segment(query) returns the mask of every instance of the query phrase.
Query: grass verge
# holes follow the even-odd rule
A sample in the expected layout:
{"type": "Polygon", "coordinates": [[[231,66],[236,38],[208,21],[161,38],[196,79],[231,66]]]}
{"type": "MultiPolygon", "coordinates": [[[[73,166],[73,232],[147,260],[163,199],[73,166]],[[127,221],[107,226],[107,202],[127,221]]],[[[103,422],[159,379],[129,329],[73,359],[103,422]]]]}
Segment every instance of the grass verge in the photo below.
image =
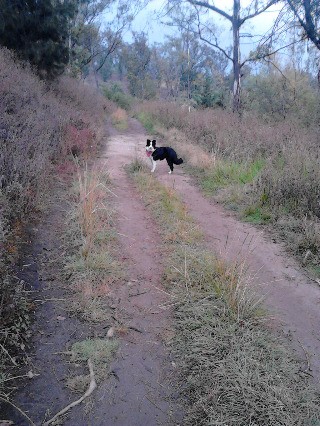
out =
{"type": "Polygon", "coordinates": [[[201,234],[174,191],[163,186],[144,172],[142,167],[131,174],[143,197],[162,229],[168,254],[166,262],[169,266],[165,272],[164,281],[172,296],[174,309],[174,323],[176,332],[170,346],[174,357],[180,384],[179,390],[187,411],[184,421],[186,425],[320,425],[319,395],[311,386],[299,363],[280,339],[274,336],[266,326],[266,319],[248,278],[244,262],[229,265],[207,252],[201,242],[201,234]]]}
{"type": "MultiPolygon", "coordinates": [[[[110,306],[109,294],[115,284],[124,276],[123,267],[116,259],[116,254],[114,250],[116,236],[113,227],[112,199],[115,195],[110,188],[111,185],[107,175],[102,168],[96,166],[86,167],[78,167],[78,174],[73,186],[71,197],[72,201],[68,217],[66,240],[65,243],[70,253],[65,262],[65,273],[70,283],[69,291],[72,295],[68,308],[69,312],[92,325],[105,324],[111,324],[113,312],[110,306]]],[[[107,376],[110,362],[118,347],[117,339],[98,339],[89,338],[83,341],[74,343],[70,349],[71,361],[77,364],[91,360],[96,380],[98,383],[107,376]]],[[[67,379],[67,386],[74,391],[83,393],[90,382],[90,375],[74,374],[67,379]]]]}
{"type": "Polygon", "coordinates": [[[89,168],[85,167],[83,171],[79,168],[77,181],[75,181],[71,197],[73,201],[68,218],[68,231],[66,235],[66,243],[69,248],[70,255],[66,258],[65,271],[71,283],[71,289],[74,294],[69,309],[86,321],[101,322],[107,319],[111,314],[108,304],[108,295],[116,282],[124,276],[123,268],[116,258],[113,248],[116,237],[113,227],[113,212],[111,206],[110,199],[115,197],[110,187],[110,183],[107,175],[103,170],[96,167],[89,168]]]}

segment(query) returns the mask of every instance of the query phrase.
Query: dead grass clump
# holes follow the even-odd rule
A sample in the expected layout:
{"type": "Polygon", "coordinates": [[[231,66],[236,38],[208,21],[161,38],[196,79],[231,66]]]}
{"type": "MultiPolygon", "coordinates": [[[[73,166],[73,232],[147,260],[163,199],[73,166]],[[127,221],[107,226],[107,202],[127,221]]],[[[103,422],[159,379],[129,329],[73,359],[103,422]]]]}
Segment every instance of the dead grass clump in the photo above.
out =
{"type": "Polygon", "coordinates": [[[179,155],[184,158],[188,165],[189,166],[195,169],[205,170],[209,170],[215,167],[217,159],[217,154],[213,151],[209,151],[198,145],[190,142],[190,141],[184,133],[174,128],[173,129],[169,129],[166,133],[168,136],[170,143],[177,147],[177,150],[179,150],[179,155]]]}
{"type": "Polygon", "coordinates": [[[187,289],[187,295],[192,295],[197,296],[201,294],[205,295],[210,294],[214,294],[217,298],[221,298],[233,314],[236,321],[241,321],[253,318],[259,316],[261,311],[261,299],[258,298],[254,289],[254,284],[247,274],[246,261],[240,260],[229,264],[221,259],[198,246],[191,246],[181,245],[171,255],[169,261],[169,266],[165,273],[165,284],[175,293],[177,288],[180,293],[187,289]]]}
{"type": "Polygon", "coordinates": [[[195,297],[180,305],[176,310],[175,315],[177,331],[173,345],[173,349],[181,381],[182,396],[188,400],[190,404],[184,424],[189,425],[271,425],[307,425],[318,424],[320,418],[319,405],[319,395],[309,387],[307,380],[300,372],[299,365],[292,357],[289,351],[260,324],[254,321],[235,321],[233,313],[223,300],[209,292],[205,297],[195,297]]]}
{"type": "Polygon", "coordinates": [[[127,129],[128,125],[128,116],[127,112],[124,109],[118,108],[111,114],[111,119],[113,124],[118,130],[122,131],[127,129]]]}
{"type": "Polygon", "coordinates": [[[147,173],[147,167],[146,163],[139,158],[137,157],[135,157],[131,162],[127,168],[129,172],[133,174],[141,172],[143,172],[147,173]]]}
{"type": "Polygon", "coordinates": [[[110,311],[108,307],[108,297],[113,286],[124,274],[122,265],[115,258],[114,253],[113,214],[109,201],[115,196],[109,187],[110,183],[104,171],[94,166],[90,170],[87,165],[83,171],[78,170],[78,177],[73,190],[74,201],[68,217],[68,231],[65,238],[70,254],[66,260],[65,268],[67,276],[72,275],[70,290],[73,294],[72,301],[69,305],[69,309],[84,320],[95,322],[101,322],[110,317],[110,311]]]}

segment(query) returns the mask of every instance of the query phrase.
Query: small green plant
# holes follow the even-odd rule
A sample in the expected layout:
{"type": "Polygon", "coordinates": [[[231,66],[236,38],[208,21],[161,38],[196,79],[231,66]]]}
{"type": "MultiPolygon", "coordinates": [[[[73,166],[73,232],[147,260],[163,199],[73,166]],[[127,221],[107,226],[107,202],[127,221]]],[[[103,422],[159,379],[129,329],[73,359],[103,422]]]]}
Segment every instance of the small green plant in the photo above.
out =
{"type": "Polygon", "coordinates": [[[129,164],[128,169],[129,172],[134,174],[135,173],[145,172],[147,171],[147,167],[145,163],[140,158],[136,157],[135,157],[133,161],[129,164]]]}
{"type": "Polygon", "coordinates": [[[262,224],[270,222],[271,218],[271,214],[266,211],[261,207],[253,206],[249,206],[245,208],[243,212],[243,216],[244,220],[255,224],[262,224]]]}
{"type": "Polygon", "coordinates": [[[71,361],[76,363],[79,362],[86,362],[90,359],[92,361],[95,374],[97,381],[101,380],[107,375],[109,370],[109,366],[117,350],[119,345],[116,340],[102,339],[89,339],[74,343],[71,348],[71,361]]]}

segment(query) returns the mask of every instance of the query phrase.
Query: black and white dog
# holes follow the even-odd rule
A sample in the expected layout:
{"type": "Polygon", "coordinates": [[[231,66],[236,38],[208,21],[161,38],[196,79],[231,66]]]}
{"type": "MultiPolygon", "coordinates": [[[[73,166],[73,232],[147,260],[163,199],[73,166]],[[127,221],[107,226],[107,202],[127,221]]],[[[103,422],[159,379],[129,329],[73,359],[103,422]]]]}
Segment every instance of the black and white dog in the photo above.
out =
{"type": "Polygon", "coordinates": [[[152,164],[152,168],[151,172],[154,172],[156,167],[156,161],[160,160],[161,161],[166,159],[170,169],[169,174],[173,173],[173,165],[179,165],[183,163],[183,160],[178,158],[175,150],[170,147],[156,147],[156,140],[147,139],[146,150],[147,155],[150,159],[152,164]]]}

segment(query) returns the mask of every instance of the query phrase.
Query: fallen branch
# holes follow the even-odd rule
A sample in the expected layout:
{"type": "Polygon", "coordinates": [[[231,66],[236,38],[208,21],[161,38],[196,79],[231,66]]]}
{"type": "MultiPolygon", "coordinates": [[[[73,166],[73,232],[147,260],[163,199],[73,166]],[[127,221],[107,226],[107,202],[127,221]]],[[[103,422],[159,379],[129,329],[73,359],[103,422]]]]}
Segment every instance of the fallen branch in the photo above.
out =
{"type": "Polygon", "coordinates": [[[31,426],[36,426],[34,422],[28,417],[28,415],[12,402],[6,398],[0,396],[0,400],[6,403],[7,403],[13,407],[23,416],[28,420],[31,426]]]}
{"type": "Polygon", "coordinates": [[[14,359],[12,358],[8,351],[4,348],[2,344],[0,342],[0,346],[4,352],[10,359],[12,362],[14,366],[18,366],[14,359]]]}
{"type": "Polygon", "coordinates": [[[93,367],[92,363],[90,359],[88,359],[88,366],[90,373],[90,384],[87,390],[83,396],[77,400],[71,403],[60,411],[53,417],[49,420],[43,424],[43,426],[47,426],[54,422],[57,418],[64,414],[70,409],[79,404],[86,398],[91,395],[94,390],[95,390],[97,386],[94,375],[93,367]]]}

